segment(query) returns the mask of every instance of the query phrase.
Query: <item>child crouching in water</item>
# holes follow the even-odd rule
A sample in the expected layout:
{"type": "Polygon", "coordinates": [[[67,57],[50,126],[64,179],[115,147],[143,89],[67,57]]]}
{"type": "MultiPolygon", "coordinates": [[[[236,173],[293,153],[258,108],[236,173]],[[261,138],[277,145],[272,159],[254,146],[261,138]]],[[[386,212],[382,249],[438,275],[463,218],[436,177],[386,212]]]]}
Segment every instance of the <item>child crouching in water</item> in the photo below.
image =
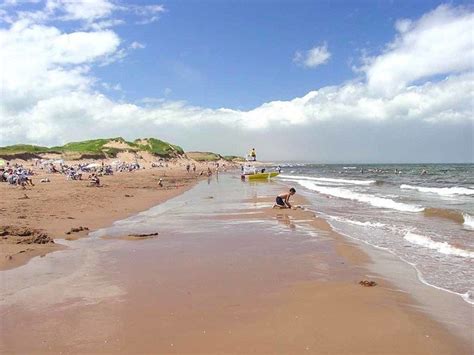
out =
{"type": "Polygon", "coordinates": [[[275,208],[290,208],[292,207],[290,203],[289,202],[290,197],[296,193],[296,191],[294,188],[290,188],[289,192],[281,194],[276,197],[276,204],[272,207],[275,208]]]}

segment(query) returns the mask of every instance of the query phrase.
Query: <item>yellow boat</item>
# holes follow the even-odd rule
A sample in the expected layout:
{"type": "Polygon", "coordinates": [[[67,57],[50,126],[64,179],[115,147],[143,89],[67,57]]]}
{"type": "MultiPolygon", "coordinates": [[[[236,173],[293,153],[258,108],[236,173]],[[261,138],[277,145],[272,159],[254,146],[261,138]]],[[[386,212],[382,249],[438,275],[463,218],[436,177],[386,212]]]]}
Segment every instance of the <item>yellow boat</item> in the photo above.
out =
{"type": "Polygon", "coordinates": [[[277,172],[270,172],[266,173],[257,173],[256,174],[246,175],[247,176],[249,180],[260,179],[267,179],[275,177],[279,175],[279,173],[277,172]]]}

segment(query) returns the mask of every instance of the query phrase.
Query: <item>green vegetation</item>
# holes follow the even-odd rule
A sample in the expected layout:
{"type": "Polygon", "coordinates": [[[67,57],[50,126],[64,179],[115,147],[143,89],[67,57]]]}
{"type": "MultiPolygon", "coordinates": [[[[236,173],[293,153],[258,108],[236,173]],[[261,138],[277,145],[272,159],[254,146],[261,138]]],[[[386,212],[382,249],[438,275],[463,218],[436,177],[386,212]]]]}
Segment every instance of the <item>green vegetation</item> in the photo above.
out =
{"type": "Polygon", "coordinates": [[[148,151],[156,155],[164,157],[179,155],[184,154],[184,150],[180,147],[158,139],[152,138],[145,138],[143,139],[139,139],[135,140],[132,144],[136,145],[140,150],[148,151]]]}
{"type": "MultiPolygon", "coordinates": [[[[170,158],[185,154],[184,150],[179,146],[154,138],[147,138],[137,139],[132,142],[120,137],[115,138],[87,140],[85,141],[71,142],[61,146],[47,147],[32,145],[22,144],[0,147],[0,157],[12,159],[14,155],[19,157],[23,156],[31,158],[43,153],[53,153],[62,154],[64,158],[71,159],[96,158],[115,158],[119,152],[148,152],[156,156],[164,158],[170,158]]],[[[190,152],[186,153],[188,157],[197,161],[217,161],[221,159],[229,161],[244,161],[244,158],[236,156],[222,156],[219,154],[211,152],[190,152]]]]}
{"type": "Polygon", "coordinates": [[[210,152],[198,152],[194,151],[196,152],[187,152],[186,154],[188,157],[197,161],[217,161],[223,158],[222,157],[222,156],[218,154],[210,152]]]}
{"type": "Polygon", "coordinates": [[[51,150],[59,151],[64,152],[69,152],[92,153],[98,153],[102,152],[107,149],[104,146],[111,142],[126,143],[126,141],[121,137],[116,138],[106,139],[99,139],[89,140],[77,142],[71,142],[66,144],[62,146],[52,147],[51,150]]]}
{"type": "Polygon", "coordinates": [[[120,137],[106,139],[97,139],[68,143],[62,146],[48,147],[21,144],[3,147],[0,147],[0,155],[5,156],[16,154],[25,154],[58,153],[67,155],[79,159],[84,156],[91,157],[116,157],[118,153],[132,151],[130,152],[146,151],[158,156],[166,158],[170,158],[185,153],[181,147],[153,138],[138,139],[131,143],[120,137]]]}
{"type": "Polygon", "coordinates": [[[50,148],[41,146],[22,144],[19,144],[15,145],[8,146],[2,147],[0,147],[0,154],[9,155],[7,154],[29,153],[42,153],[47,152],[51,149],[50,148]]]}
{"type": "Polygon", "coordinates": [[[245,158],[244,158],[240,156],[228,155],[230,156],[223,156],[223,159],[227,160],[225,161],[238,162],[244,162],[246,161],[245,158]]]}

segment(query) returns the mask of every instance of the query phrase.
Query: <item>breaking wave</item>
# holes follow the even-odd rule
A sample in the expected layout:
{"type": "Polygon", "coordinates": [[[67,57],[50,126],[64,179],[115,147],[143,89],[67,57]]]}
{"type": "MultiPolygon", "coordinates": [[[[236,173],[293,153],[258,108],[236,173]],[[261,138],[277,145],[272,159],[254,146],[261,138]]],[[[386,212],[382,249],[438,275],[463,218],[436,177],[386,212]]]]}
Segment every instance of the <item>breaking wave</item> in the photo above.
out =
{"type": "Polygon", "coordinates": [[[323,186],[318,185],[311,181],[301,180],[296,180],[300,185],[311,190],[319,192],[323,194],[330,195],[335,197],[357,201],[367,203],[375,207],[382,208],[392,209],[405,212],[421,212],[425,209],[420,206],[407,204],[394,201],[394,200],[386,198],[370,195],[354,192],[344,188],[323,186]]]}
{"type": "Polygon", "coordinates": [[[438,208],[425,208],[424,212],[425,216],[430,217],[435,217],[447,219],[451,220],[460,224],[464,224],[465,220],[463,213],[459,211],[446,209],[438,208]]]}
{"type": "Polygon", "coordinates": [[[437,242],[428,237],[409,232],[405,235],[404,239],[410,242],[410,243],[418,245],[427,248],[438,251],[438,252],[443,254],[452,255],[469,258],[474,258],[474,252],[473,252],[455,247],[446,242],[437,242]]]}
{"type": "Polygon", "coordinates": [[[325,178],[320,178],[303,176],[291,175],[279,175],[279,177],[288,179],[301,180],[305,180],[330,183],[333,184],[345,184],[364,185],[368,185],[373,184],[377,181],[373,180],[353,180],[347,179],[325,178]]]}
{"type": "Polygon", "coordinates": [[[369,221],[363,222],[355,220],[342,218],[333,216],[329,216],[330,219],[341,222],[355,225],[359,226],[375,228],[381,228],[386,226],[387,225],[379,222],[371,222],[369,221]]]}
{"type": "Polygon", "coordinates": [[[420,192],[429,193],[434,193],[442,196],[465,195],[474,195],[474,189],[467,188],[461,187],[451,187],[437,188],[431,187],[415,186],[403,184],[399,187],[402,189],[407,189],[416,190],[420,192]]]}
{"type": "Polygon", "coordinates": [[[466,226],[474,229],[474,217],[464,212],[463,217],[464,223],[463,221],[464,226],[466,226]]]}

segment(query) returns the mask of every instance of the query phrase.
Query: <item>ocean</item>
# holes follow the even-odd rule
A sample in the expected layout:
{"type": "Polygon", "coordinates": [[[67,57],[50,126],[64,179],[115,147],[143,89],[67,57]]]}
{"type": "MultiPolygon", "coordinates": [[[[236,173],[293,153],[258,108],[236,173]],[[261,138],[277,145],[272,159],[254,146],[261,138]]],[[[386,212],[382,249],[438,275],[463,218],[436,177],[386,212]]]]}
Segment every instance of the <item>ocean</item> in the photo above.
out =
{"type": "Polygon", "coordinates": [[[329,222],[336,231],[348,237],[389,252],[416,268],[421,281],[431,286],[458,294],[467,302],[474,303],[474,275],[473,271],[474,251],[474,164],[444,164],[336,165],[281,163],[282,171],[278,179],[288,185],[293,186],[309,200],[314,211],[329,222]]]}

